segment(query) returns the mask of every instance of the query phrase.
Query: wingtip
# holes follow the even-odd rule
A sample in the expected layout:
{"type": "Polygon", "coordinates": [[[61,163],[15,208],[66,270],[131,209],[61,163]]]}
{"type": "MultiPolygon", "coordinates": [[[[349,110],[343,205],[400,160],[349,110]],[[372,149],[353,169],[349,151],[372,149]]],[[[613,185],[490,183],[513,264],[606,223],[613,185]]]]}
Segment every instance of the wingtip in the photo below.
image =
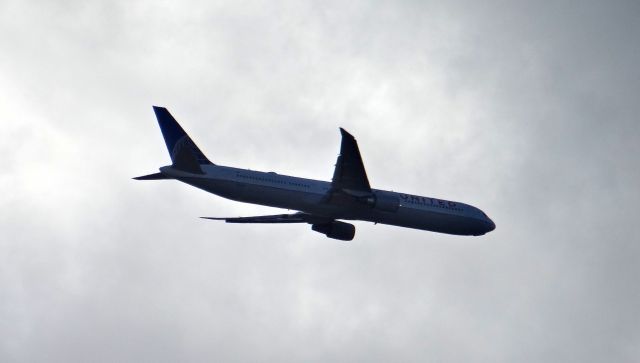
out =
{"type": "Polygon", "coordinates": [[[343,128],[341,127],[339,128],[341,133],[341,134],[343,137],[346,136],[352,138],[354,138],[352,134],[351,134],[343,128]]]}
{"type": "Polygon", "coordinates": [[[163,117],[170,113],[169,112],[167,109],[167,108],[160,106],[154,106],[156,105],[152,106],[154,114],[156,115],[156,118],[163,117]]]}

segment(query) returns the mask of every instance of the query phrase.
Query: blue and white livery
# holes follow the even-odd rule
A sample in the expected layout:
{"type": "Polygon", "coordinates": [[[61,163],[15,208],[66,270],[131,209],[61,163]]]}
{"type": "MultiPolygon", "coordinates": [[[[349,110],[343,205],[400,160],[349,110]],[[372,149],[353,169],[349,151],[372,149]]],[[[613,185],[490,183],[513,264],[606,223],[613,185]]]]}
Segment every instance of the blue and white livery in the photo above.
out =
{"type": "Polygon", "coordinates": [[[312,229],[334,239],[348,241],[354,238],[355,226],[343,220],[359,220],[457,235],[483,235],[495,229],[495,223],[480,209],[464,203],[370,188],[367,176],[357,143],[354,137],[341,127],[340,131],[342,136],[341,148],[331,182],[301,178],[269,172],[262,172],[217,165],[209,160],[180,126],[165,107],[153,107],[173,164],[159,168],[161,172],[134,178],[140,180],[175,179],[225,198],[237,201],[299,211],[295,213],[259,216],[222,218],[206,217],[201,218],[225,221],[229,223],[309,223],[312,229]]]}

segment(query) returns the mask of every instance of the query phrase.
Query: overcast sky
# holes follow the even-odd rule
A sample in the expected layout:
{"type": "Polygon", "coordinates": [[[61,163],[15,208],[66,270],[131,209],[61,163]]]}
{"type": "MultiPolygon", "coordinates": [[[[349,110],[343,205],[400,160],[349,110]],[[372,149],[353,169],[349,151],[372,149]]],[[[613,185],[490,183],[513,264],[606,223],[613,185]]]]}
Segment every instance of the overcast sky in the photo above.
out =
{"type": "Polygon", "coordinates": [[[189,361],[640,362],[640,243],[637,207],[640,203],[640,5],[634,1],[525,2],[477,1],[315,1],[264,2],[250,1],[34,1],[0,0],[0,347],[0,361],[189,361]],[[497,230],[483,237],[461,237],[359,222],[354,242],[329,240],[304,225],[232,225],[201,220],[198,216],[233,216],[281,212],[275,209],[231,202],[175,181],[133,181],[130,177],[151,173],[170,162],[150,106],[167,106],[213,163],[330,180],[343,126],[357,137],[372,187],[466,202],[480,207],[497,223],[497,230]]]}

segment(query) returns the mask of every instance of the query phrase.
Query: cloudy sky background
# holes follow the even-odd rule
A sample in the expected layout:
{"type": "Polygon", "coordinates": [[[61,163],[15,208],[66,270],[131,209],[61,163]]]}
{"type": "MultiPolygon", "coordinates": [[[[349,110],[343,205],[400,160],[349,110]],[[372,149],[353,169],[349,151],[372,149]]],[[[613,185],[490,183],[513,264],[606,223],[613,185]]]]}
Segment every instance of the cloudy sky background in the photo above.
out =
{"type": "Polygon", "coordinates": [[[0,353],[0,361],[379,361],[592,362],[640,360],[640,255],[637,207],[640,202],[640,101],[640,6],[634,1],[475,2],[471,1],[364,2],[150,1],[1,1],[0,6],[0,353]],[[357,222],[356,240],[346,243],[328,239],[304,226],[227,225],[198,219],[201,215],[230,216],[277,212],[272,209],[228,201],[176,182],[135,182],[130,177],[150,173],[170,162],[150,105],[166,105],[214,163],[329,180],[340,145],[338,127],[343,126],[358,138],[372,186],[461,201],[479,206],[495,220],[498,229],[484,237],[466,238],[357,222]]]}

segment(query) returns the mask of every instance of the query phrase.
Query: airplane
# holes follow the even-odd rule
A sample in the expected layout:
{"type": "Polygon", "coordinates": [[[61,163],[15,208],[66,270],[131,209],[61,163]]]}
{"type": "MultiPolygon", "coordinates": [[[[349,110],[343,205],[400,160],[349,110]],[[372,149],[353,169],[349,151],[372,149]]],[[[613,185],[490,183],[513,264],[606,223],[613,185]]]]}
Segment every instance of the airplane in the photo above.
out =
{"type": "Polygon", "coordinates": [[[495,229],[495,224],[482,210],[467,204],[440,199],[371,188],[356,140],[350,133],[341,128],[341,145],[331,182],[296,177],[270,172],[263,172],[218,165],[210,162],[165,107],[152,106],[173,164],[158,168],[160,172],[132,178],[138,180],[151,180],[174,179],[230,200],[298,211],[296,213],[240,217],[200,217],[212,220],[222,220],[228,223],[301,223],[310,224],[312,230],[323,234],[330,238],[349,242],[355,237],[355,226],[342,220],[353,221],[358,220],[455,235],[483,235],[495,229]]]}

